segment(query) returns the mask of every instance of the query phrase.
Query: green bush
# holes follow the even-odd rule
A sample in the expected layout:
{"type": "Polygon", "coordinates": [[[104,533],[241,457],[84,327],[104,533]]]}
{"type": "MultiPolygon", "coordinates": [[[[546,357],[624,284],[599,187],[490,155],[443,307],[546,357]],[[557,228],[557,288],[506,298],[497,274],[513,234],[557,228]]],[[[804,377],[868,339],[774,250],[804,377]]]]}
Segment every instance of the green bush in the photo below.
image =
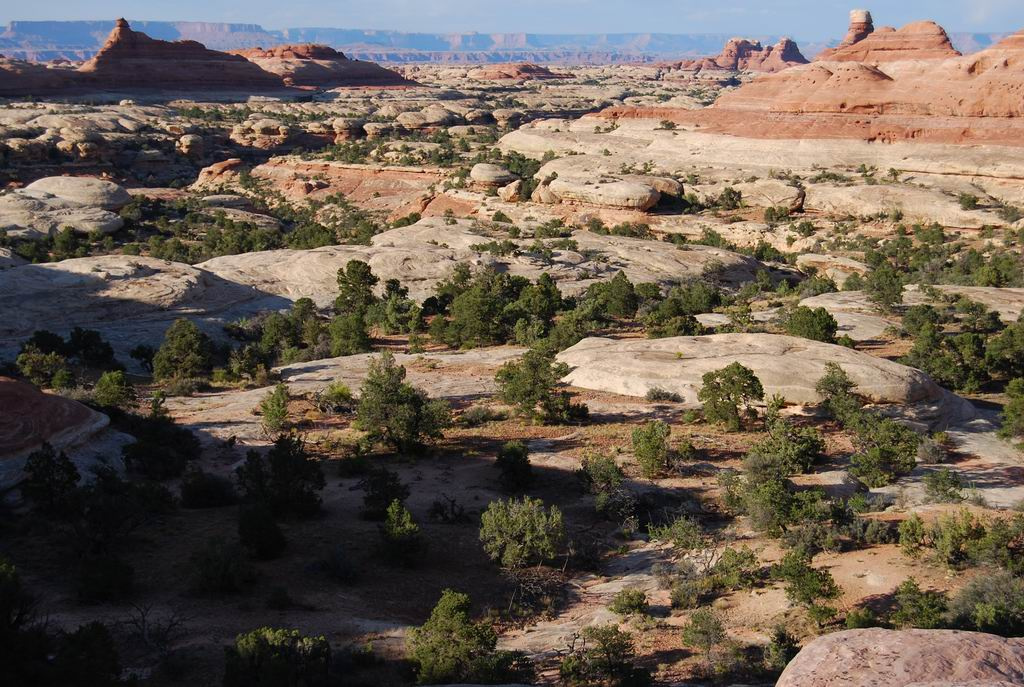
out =
{"type": "Polygon", "coordinates": [[[499,500],[491,503],[481,516],[480,540],[490,558],[507,569],[517,569],[533,563],[539,564],[556,556],[565,538],[565,531],[561,513],[557,507],[546,508],[541,500],[524,497],[520,499],[499,500]]]}
{"type": "Polygon", "coordinates": [[[519,361],[506,363],[497,371],[496,378],[502,400],[516,407],[525,415],[532,418],[538,418],[546,422],[561,422],[585,416],[586,407],[570,403],[566,392],[556,393],[555,388],[569,371],[568,367],[564,363],[556,362],[546,355],[535,350],[528,350],[519,361]]]}
{"type": "Polygon", "coordinates": [[[909,557],[915,557],[919,555],[922,548],[925,544],[926,538],[925,526],[923,521],[915,512],[910,517],[902,521],[899,526],[899,542],[902,552],[909,557]]]}
{"type": "Polygon", "coordinates": [[[896,306],[903,302],[903,277],[886,261],[870,272],[865,280],[864,289],[871,301],[883,311],[890,312],[894,310],[896,306]]]}
{"type": "Polygon", "coordinates": [[[684,516],[673,519],[670,523],[660,526],[650,526],[649,531],[650,537],[657,541],[670,543],[677,553],[683,554],[706,547],[709,542],[708,538],[699,522],[693,518],[684,516]]]}
{"type": "Polygon", "coordinates": [[[42,447],[28,456],[23,469],[25,477],[20,486],[21,493],[39,509],[48,514],[66,514],[73,505],[73,500],[80,477],[79,471],[63,451],[58,454],[49,443],[44,443],[42,447]]]}
{"type": "Polygon", "coordinates": [[[470,617],[470,600],[468,596],[445,588],[426,623],[410,631],[408,641],[408,656],[416,667],[418,684],[480,683],[494,684],[532,681],[532,667],[521,654],[514,652],[496,651],[497,636],[492,628],[482,623],[474,623],[470,617]]]}
{"type": "Polygon", "coordinates": [[[788,313],[783,323],[783,329],[788,335],[829,343],[834,343],[838,325],[835,319],[828,311],[821,307],[812,309],[804,306],[797,306],[788,313]]]}
{"type": "Polygon", "coordinates": [[[927,501],[939,503],[958,503],[964,500],[961,481],[958,474],[947,468],[943,468],[927,473],[923,479],[927,501]]]}
{"type": "Polygon", "coordinates": [[[636,655],[633,636],[613,625],[586,627],[582,633],[582,646],[578,648],[574,645],[571,651],[562,661],[559,668],[559,674],[562,684],[572,687],[586,687],[592,685],[608,685],[614,687],[645,687],[651,684],[649,671],[635,665],[636,655]]]}
{"type": "Polygon", "coordinates": [[[964,629],[991,633],[1011,637],[1017,637],[1024,633],[1024,580],[1002,571],[978,576],[967,583],[949,604],[949,617],[954,626],[964,629]]]}
{"type": "Polygon", "coordinates": [[[67,362],[63,356],[55,352],[44,353],[32,345],[25,345],[15,361],[19,372],[33,384],[39,387],[45,387],[62,388],[70,386],[70,373],[67,366],[67,362]]]}
{"type": "Polygon", "coordinates": [[[193,553],[190,559],[192,570],[192,586],[195,591],[202,594],[215,595],[239,593],[245,585],[253,580],[254,572],[246,562],[240,547],[230,544],[219,538],[211,538],[200,548],[193,553]]]}
{"type": "Polygon", "coordinates": [[[1001,414],[1001,426],[999,432],[1001,436],[1008,438],[1024,437],[1024,378],[1019,378],[1011,381],[1007,387],[1006,392],[1009,399],[1001,414]]]}
{"type": "Polygon", "coordinates": [[[330,340],[330,347],[331,355],[335,357],[352,355],[371,351],[371,342],[364,317],[361,313],[339,315],[332,318],[328,326],[328,333],[330,340]]]}
{"type": "Polygon", "coordinates": [[[361,319],[377,300],[373,292],[374,287],[378,284],[379,278],[375,276],[367,263],[356,260],[351,260],[337,274],[339,293],[335,301],[335,308],[340,315],[358,315],[361,319]]]}
{"type": "Polygon", "coordinates": [[[687,645],[701,650],[704,654],[706,660],[710,661],[711,652],[726,639],[726,632],[721,621],[711,608],[702,608],[697,610],[691,615],[689,623],[683,628],[682,635],[683,642],[687,645]]]}
{"type": "Polygon", "coordinates": [[[889,618],[893,626],[899,629],[911,628],[924,629],[933,629],[943,627],[947,605],[945,597],[941,592],[930,590],[922,590],[913,578],[908,578],[896,588],[894,609],[889,618]]]}
{"type": "Polygon", "coordinates": [[[237,496],[232,481],[224,477],[204,472],[198,468],[191,468],[186,471],[182,479],[180,490],[180,499],[182,507],[192,509],[218,508],[232,505],[237,502],[237,496]]]}
{"type": "Polygon", "coordinates": [[[846,420],[847,427],[852,429],[856,435],[854,441],[857,451],[851,459],[850,473],[871,488],[884,486],[893,482],[897,477],[908,474],[916,467],[918,449],[921,439],[912,429],[890,418],[883,418],[869,412],[861,412],[846,420]]]}
{"type": "Polygon", "coordinates": [[[405,368],[396,364],[394,357],[390,352],[385,352],[371,361],[366,379],[362,385],[355,426],[366,432],[371,440],[385,442],[398,451],[409,451],[421,448],[424,441],[443,437],[443,430],[451,425],[451,416],[448,404],[443,401],[430,399],[427,394],[405,382],[405,368]]]}
{"type": "Polygon", "coordinates": [[[325,480],[319,462],[309,457],[301,440],[291,436],[280,436],[264,457],[255,451],[249,451],[244,464],[235,470],[243,500],[253,503],[266,503],[275,515],[294,515],[302,517],[309,517],[319,512],[321,504],[319,493],[325,486],[325,480]]]}
{"type": "Polygon", "coordinates": [[[642,472],[645,477],[653,479],[665,471],[668,466],[669,451],[668,440],[671,430],[668,424],[660,420],[656,420],[635,428],[632,432],[632,441],[633,451],[642,472]]]}
{"type": "Polygon", "coordinates": [[[608,606],[609,610],[621,616],[629,616],[633,615],[644,616],[649,613],[649,605],[646,592],[640,589],[624,589],[615,594],[608,606]]]}
{"type": "Polygon", "coordinates": [[[411,565],[415,563],[423,546],[420,529],[413,519],[411,514],[400,501],[395,500],[388,507],[380,532],[385,556],[394,561],[407,565],[411,565]]]}
{"type": "Polygon", "coordinates": [[[128,381],[122,371],[107,371],[101,376],[92,390],[92,400],[101,406],[125,409],[134,403],[136,396],[134,388],[128,381]]]}
{"type": "Polygon", "coordinates": [[[787,553],[779,564],[773,565],[773,574],[786,583],[786,594],[791,601],[805,605],[817,620],[835,615],[835,610],[821,604],[821,602],[837,598],[841,592],[830,573],[826,570],[813,568],[808,558],[802,551],[794,550],[787,553]]]}
{"type": "Polygon", "coordinates": [[[383,520],[387,515],[388,510],[392,503],[396,501],[404,504],[410,493],[409,486],[402,483],[398,474],[383,467],[374,467],[368,473],[364,481],[363,517],[370,520],[383,520]]]}
{"type": "Polygon", "coordinates": [[[729,431],[740,431],[743,418],[755,415],[750,403],[756,400],[764,400],[764,391],[761,383],[750,369],[737,362],[717,371],[706,373],[702,379],[702,387],[697,397],[704,405],[704,415],[709,422],[721,422],[729,431]],[[742,417],[740,410],[741,405],[743,409],[742,417]]]}
{"type": "Polygon", "coordinates": [[[262,560],[271,560],[279,557],[286,547],[287,541],[268,506],[263,503],[244,504],[239,511],[238,533],[240,543],[256,558],[262,560]]]}
{"type": "Polygon", "coordinates": [[[324,637],[305,637],[296,630],[275,629],[264,627],[237,636],[233,646],[225,648],[225,670],[223,682],[224,687],[328,687],[331,661],[330,645],[324,637]]]}
{"type": "Polygon", "coordinates": [[[262,417],[262,425],[266,433],[272,435],[279,433],[287,425],[288,413],[289,391],[287,385],[279,382],[264,398],[260,404],[260,413],[262,417]]]}
{"type": "Polygon", "coordinates": [[[178,319],[166,331],[163,342],[153,358],[153,371],[155,379],[162,381],[181,379],[208,378],[213,362],[211,340],[190,320],[178,319]]]}
{"type": "Polygon", "coordinates": [[[495,466],[499,471],[499,483],[506,492],[519,492],[529,487],[533,480],[533,474],[526,445],[520,441],[513,441],[503,444],[496,457],[495,466]]]}

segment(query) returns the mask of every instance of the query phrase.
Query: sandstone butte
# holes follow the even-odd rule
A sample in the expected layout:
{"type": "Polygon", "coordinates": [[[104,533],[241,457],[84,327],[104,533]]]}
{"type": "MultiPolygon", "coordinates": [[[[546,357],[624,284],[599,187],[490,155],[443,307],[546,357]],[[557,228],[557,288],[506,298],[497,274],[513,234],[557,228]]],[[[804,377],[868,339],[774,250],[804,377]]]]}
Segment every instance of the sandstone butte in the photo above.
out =
{"type": "Polygon", "coordinates": [[[121,90],[199,89],[238,90],[268,90],[284,87],[280,77],[264,70],[241,56],[210,50],[197,41],[162,41],[132,30],[126,20],[118,19],[106,42],[96,55],[79,68],[77,80],[84,87],[121,90]]]}
{"type": "Polygon", "coordinates": [[[673,69],[692,70],[723,70],[774,73],[791,67],[808,63],[797,44],[789,38],[783,38],[776,45],[764,47],[759,41],[753,41],[741,38],[734,38],[728,41],[719,55],[674,63],[665,66],[673,69]]]}
{"type": "Polygon", "coordinates": [[[556,73],[545,67],[530,63],[514,63],[510,64],[492,64],[468,71],[468,78],[485,81],[500,81],[507,80],[512,81],[545,80],[565,78],[565,75],[556,73]]]}
{"type": "Polygon", "coordinates": [[[912,141],[935,143],[958,143],[1024,146],[1024,30],[1012,35],[988,49],[965,57],[945,46],[949,40],[942,28],[930,23],[919,23],[886,33],[877,41],[864,22],[855,21],[845,42],[832,54],[836,59],[821,60],[763,76],[719,98],[713,106],[698,111],[669,108],[611,108],[602,112],[600,117],[668,120],[702,132],[768,139],[854,139],[883,142],[912,141]],[[858,55],[871,57],[872,62],[856,61],[858,55]],[[917,40],[922,35],[930,36],[929,40],[917,40]],[[868,44],[866,51],[857,47],[868,44]]]}
{"type": "Polygon", "coordinates": [[[854,10],[851,14],[851,22],[847,35],[838,47],[822,51],[814,61],[851,61],[869,63],[878,63],[912,59],[942,59],[960,56],[943,28],[931,21],[923,21],[912,23],[900,29],[885,27],[875,29],[870,11],[854,10]]]}
{"type": "Polygon", "coordinates": [[[298,87],[331,88],[349,86],[404,86],[413,84],[398,73],[371,62],[350,59],[340,52],[328,46],[312,44],[274,46],[268,49],[258,48],[233,52],[233,54],[243,57],[263,69],[280,77],[286,85],[298,87]]]}

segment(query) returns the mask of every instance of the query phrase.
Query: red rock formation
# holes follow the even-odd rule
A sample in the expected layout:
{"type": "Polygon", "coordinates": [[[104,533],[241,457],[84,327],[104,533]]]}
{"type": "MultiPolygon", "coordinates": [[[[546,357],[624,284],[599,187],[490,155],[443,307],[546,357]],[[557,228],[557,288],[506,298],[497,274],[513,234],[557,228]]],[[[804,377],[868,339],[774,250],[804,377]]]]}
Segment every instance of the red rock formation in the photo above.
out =
{"type": "Polygon", "coordinates": [[[760,42],[733,37],[725,46],[719,56],[681,62],[668,66],[672,68],[688,70],[717,70],[750,71],[772,73],[798,65],[805,64],[809,61],[803,56],[795,42],[786,37],[773,46],[763,47],[760,42]]]}
{"type": "Polygon", "coordinates": [[[38,448],[45,442],[51,443],[56,449],[64,448],[103,428],[109,422],[106,417],[77,402],[55,395],[43,393],[32,385],[5,377],[0,377],[0,408],[5,409],[0,415],[0,461],[21,457],[38,448]]]}
{"type": "MultiPolygon", "coordinates": [[[[944,59],[962,55],[953,46],[948,35],[943,28],[930,20],[909,24],[898,30],[891,27],[882,27],[848,44],[844,44],[834,49],[823,51],[815,61],[849,61],[876,64],[903,60],[944,59]]],[[[847,40],[860,34],[852,25],[847,40]]]]}
{"type": "MultiPolygon", "coordinates": [[[[872,62],[840,61],[816,62],[761,77],[732,92],[723,95],[712,107],[695,111],[644,110],[621,108],[605,111],[604,117],[649,118],[699,126],[703,131],[761,138],[854,138],[885,141],[910,140],[949,143],[985,143],[1024,146],[1024,30],[977,54],[947,58],[872,62]]],[[[869,38],[847,47],[853,49],[874,39],[869,38]]]]}
{"type": "Polygon", "coordinates": [[[405,86],[413,83],[397,73],[371,62],[348,59],[344,54],[324,45],[302,44],[276,46],[266,50],[261,48],[239,51],[233,53],[247,59],[266,71],[279,75],[288,86],[322,88],[330,88],[352,86],[405,86]]]}
{"type": "Polygon", "coordinates": [[[56,93],[71,87],[73,72],[65,69],[51,69],[42,65],[4,57],[0,55],[0,97],[15,97],[33,95],[44,95],[56,93]]]}
{"type": "Polygon", "coordinates": [[[104,45],[96,55],[78,69],[78,81],[82,86],[112,90],[239,90],[243,91],[283,89],[282,79],[240,56],[209,50],[196,41],[165,41],[153,39],[143,33],[133,31],[124,19],[119,19],[104,45]]]}
{"type": "Polygon", "coordinates": [[[488,81],[507,80],[521,81],[566,78],[566,75],[553,72],[546,67],[530,63],[514,63],[512,64],[493,64],[470,70],[468,74],[469,78],[488,81]]]}

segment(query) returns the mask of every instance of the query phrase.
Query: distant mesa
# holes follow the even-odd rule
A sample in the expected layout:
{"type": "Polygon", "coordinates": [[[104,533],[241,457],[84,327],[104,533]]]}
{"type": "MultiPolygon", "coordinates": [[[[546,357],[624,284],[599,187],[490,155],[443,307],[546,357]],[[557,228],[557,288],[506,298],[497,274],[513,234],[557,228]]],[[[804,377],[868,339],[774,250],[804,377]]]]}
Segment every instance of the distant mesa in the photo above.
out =
{"type": "Polygon", "coordinates": [[[332,48],[318,45],[293,45],[247,51],[252,56],[211,50],[193,40],[169,41],[159,40],[132,29],[126,20],[119,18],[103,46],[96,55],[77,69],[40,65],[19,60],[0,59],[0,97],[96,92],[222,91],[253,92],[282,91],[290,87],[329,88],[344,86],[379,86],[406,85],[410,83],[398,74],[372,63],[352,60],[332,48]]]}
{"type": "Polygon", "coordinates": [[[268,49],[259,48],[237,51],[233,54],[243,57],[266,71],[277,75],[287,86],[329,88],[349,86],[405,86],[413,83],[398,73],[371,62],[352,60],[330,46],[316,44],[277,45],[268,49]]]}
{"type": "Polygon", "coordinates": [[[724,47],[721,53],[717,56],[684,61],[670,65],[671,68],[686,70],[720,70],[774,73],[791,67],[808,63],[797,44],[789,38],[783,38],[776,45],[764,47],[759,41],[733,37],[724,47]]]}

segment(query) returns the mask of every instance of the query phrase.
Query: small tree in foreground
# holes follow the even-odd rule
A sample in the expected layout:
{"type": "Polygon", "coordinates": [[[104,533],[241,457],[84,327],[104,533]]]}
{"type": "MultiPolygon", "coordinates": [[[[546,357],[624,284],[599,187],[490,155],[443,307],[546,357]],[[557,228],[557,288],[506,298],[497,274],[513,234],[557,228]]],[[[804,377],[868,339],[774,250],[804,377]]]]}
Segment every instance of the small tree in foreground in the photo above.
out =
{"type": "Polygon", "coordinates": [[[560,678],[563,684],[573,687],[588,687],[592,685],[607,685],[617,687],[644,687],[652,683],[649,672],[635,665],[636,652],[632,635],[619,629],[615,624],[603,626],[593,626],[585,628],[579,637],[575,638],[568,655],[563,659],[559,669],[560,678]]]}
{"type": "Polygon", "coordinates": [[[101,406],[125,409],[134,403],[136,396],[134,388],[126,378],[123,371],[106,371],[99,379],[93,389],[92,394],[93,400],[101,406]]]}
{"type": "Polygon", "coordinates": [[[212,344],[208,336],[201,331],[193,322],[185,319],[178,319],[166,331],[163,342],[153,358],[153,371],[155,379],[162,381],[176,378],[181,379],[208,377],[212,365],[212,344]]]}
{"type": "Polygon", "coordinates": [[[419,527],[413,519],[412,514],[401,502],[396,499],[388,507],[384,521],[380,528],[380,532],[385,555],[389,558],[407,565],[411,565],[415,562],[423,544],[419,527]]]}
{"type": "Polygon", "coordinates": [[[1008,438],[1015,438],[1024,437],[1024,378],[1019,378],[1011,381],[1007,387],[1006,392],[1009,400],[1005,406],[1001,415],[1002,424],[999,431],[1001,436],[1008,438]]]}
{"type": "Polygon", "coordinates": [[[296,630],[275,629],[264,627],[238,636],[234,645],[225,649],[225,671],[223,683],[224,687],[326,687],[329,683],[329,676],[331,652],[329,642],[323,637],[304,637],[296,630]]]}
{"type": "Polygon", "coordinates": [[[687,645],[701,650],[705,656],[705,660],[710,661],[712,651],[726,639],[726,633],[722,622],[712,609],[704,607],[697,610],[692,614],[689,624],[683,628],[683,642],[687,645]]]}
{"type": "Polygon", "coordinates": [[[504,364],[497,372],[496,377],[502,400],[518,408],[524,415],[550,423],[563,422],[585,418],[587,414],[586,406],[572,403],[567,392],[555,390],[561,379],[569,373],[569,367],[563,363],[553,361],[549,356],[531,349],[524,354],[521,360],[504,364]]]}
{"type": "Polygon", "coordinates": [[[285,435],[278,438],[265,457],[254,451],[249,451],[244,464],[235,471],[244,501],[266,503],[277,516],[289,514],[306,517],[316,514],[320,510],[321,500],[318,492],[324,488],[325,480],[319,462],[309,457],[301,440],[295,437],[285,435]]]}
{"type": "Polygon", "coordinates": [[[492,502],[481,516],[480,538],[488,555],[505,568],[516,569],[534,563],[540,563],[555,556],[565,537],[565,532],[561,513],[557,507],[545,508],[542,500],[525,497],[521,499],[511,499],[492,502]]]}
{"type": "Polygon", "coordinates": [[[632,433],[632,443],[634,454],[644,476],[648,478],[655,478],[667,468],[669,453],[668,438],[671,432],[670,426],[662,420],[654,420],[634,429],[632,433]]]}
{"type": "Polygon", "coordinates": [[[271,435],[279,433],[285,426],[287,422],[288,412],[289,391],[287,385],[279,382],[264,398],[260,404],[260,411],[264,430],[271,435]]]}
{"type": "Polygon", "coordinates": [[[528,487],[533,479],[533,475],[526,445],[518,440],[505,443],[497,454],[495,465],[500,472],[499,481],[503,489],[508,492],[518,492],[528,487]]]}
{"type": "Polygon", "coordinates": [[[371,361],[366,379],[362,385],[355,426],[368,433],[370,440],[385,442],[399,451],[410,451],[420,448],[425,440],[442,438],[444,429],[451,425],[451,416],[448,404],[444,401],[430,399],[426,393],[405,382],[406,371],[404,367],[396,364],[394,356],[389,352],[384,352],[377,358],[371,361]]]}
{"type": "Polygon", "coordinates": [[[755,414],[751,406],[752,402],[764,399],[764,390],[760,381],[751,370],[738,362],[734,362],[723,369],[705,374],[702,379],[703,385],[697,397],[704,405],[705,418],[711,422],[723,423],[729,431],[739,431],[742,427],[744,417],[750,417],[755,414]]]}

